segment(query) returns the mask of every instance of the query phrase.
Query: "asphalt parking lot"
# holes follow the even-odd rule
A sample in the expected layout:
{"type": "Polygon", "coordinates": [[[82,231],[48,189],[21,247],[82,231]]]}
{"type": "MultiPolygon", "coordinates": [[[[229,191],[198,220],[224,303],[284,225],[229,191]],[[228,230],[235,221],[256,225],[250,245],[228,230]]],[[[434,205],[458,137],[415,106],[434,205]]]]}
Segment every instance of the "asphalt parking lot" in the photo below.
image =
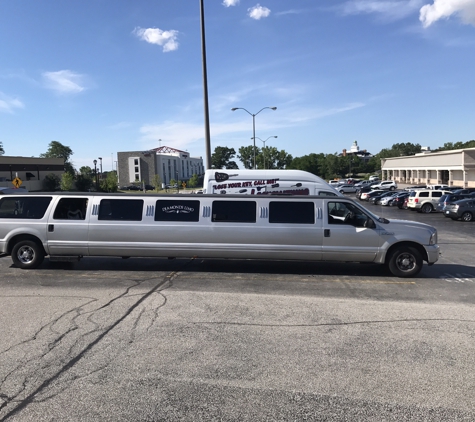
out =
{"type": "Polygon", "coordinates": [[[475,420],[474,400],[475,344],[473,333],[475,321],[475,223],[455,222],[438,214],[424,214],[395,208],[367,205],[368,209],[387,218],[400,218],[425,222],[438,228],[442,256],[434,266],[426,266],[415,279],[397,279],[380,266],[352,264],[216,260],[87,258],[75,264],[45,263],[37,270],[23,271],[13,267],[9,257],[0,258],[0,420],[25,421],[59,420],[170,421],[223,420],[349,420],[353,421],[408,420],[475,420]]]}

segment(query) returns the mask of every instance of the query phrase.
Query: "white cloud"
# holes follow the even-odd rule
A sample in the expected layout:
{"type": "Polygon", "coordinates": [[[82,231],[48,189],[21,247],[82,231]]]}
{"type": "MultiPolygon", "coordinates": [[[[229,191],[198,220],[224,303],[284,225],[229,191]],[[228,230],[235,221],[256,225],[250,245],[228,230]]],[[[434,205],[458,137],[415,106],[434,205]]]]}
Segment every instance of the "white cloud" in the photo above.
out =
{"type": "Polygon", "coordinates": [[[83,87],[85,76],[77,73],[75,73],[69,70],[60,70],[62,71],[50,72],[45,72],[42,74],[44,82],[46,87],[55,91],[60,94],[76,94],[81,92],[86,89],[84,85],[83,87]]]}
{"type": "Polygon", "coordinates": [[[178,49],[179,44],[177,40],[178,35],[178,31],[174,30],[165,31],[158,28],[141,28],[139,27],[134,29],[133,33],[137,36],[142,40],[152,44],[155,44],[163,47],[163,52],[168,52],[173,51],[178,49]]]}
{"type": "Polygon", "coordinates": [[[257,4],[257,5],[253,7],[248,9],[249,15],[252,19],[258,20],[262,18],[265,18],[269,16],[271,11],[268,8],[260,6],[260,4],[257,4]]]}
{"type": "Polygon", "coordinates": [[[226,7],[235,6],[239,4],[240,0],[223,0],[223,2],[222,4],[226,7]]]}
{"type": "Polygon", "coordinates": [[[348,15],[365,14],[377,14],[388,20],[395,20],[402,19],[416,12],[423,5],[423,0],[352,0],[343,4],[342,9],[343,13],[348,15]]]}
{"type": "Polygon", "coordinates": [[[432,5],[428,4],[423,6],[420,10],[420,20],[425,28],[429,27],[432,24],[441,19],[447,19],[454,14],[458,15],[465,24],[470,24],[475,26],[475,0],[435,0],[432,5]]]}
{"type": "Polygon", "coordinates": [[[2,112],[13,113],[14,109],[20,108],[24,108],[24,104],[19,100],[18,99],[9,97],[1,92],[0,93],[0,112],[2,112]]]}

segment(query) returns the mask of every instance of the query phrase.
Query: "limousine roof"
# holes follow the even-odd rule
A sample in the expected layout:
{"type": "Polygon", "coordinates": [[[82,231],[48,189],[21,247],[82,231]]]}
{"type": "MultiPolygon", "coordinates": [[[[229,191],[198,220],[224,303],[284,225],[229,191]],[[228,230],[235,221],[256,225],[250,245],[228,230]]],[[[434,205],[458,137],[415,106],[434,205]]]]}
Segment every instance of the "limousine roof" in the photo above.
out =
{"type": "Polygon", "coordinates": [[[256,179],[273,179],[277,178],[288,181],[305,182],[319,182],[327,185],[328,183],[320,177],[308,172],[301,170],[287,170],[279,169],[281,170],[271,169],[267,170],[259,169],[246,169],[242,170],[236,169],[209,169],[205,171],[205,180],[212,181],[210,180],[217,181],[215,176],[223,174],[227,176],[229,180],[256,179]]]}

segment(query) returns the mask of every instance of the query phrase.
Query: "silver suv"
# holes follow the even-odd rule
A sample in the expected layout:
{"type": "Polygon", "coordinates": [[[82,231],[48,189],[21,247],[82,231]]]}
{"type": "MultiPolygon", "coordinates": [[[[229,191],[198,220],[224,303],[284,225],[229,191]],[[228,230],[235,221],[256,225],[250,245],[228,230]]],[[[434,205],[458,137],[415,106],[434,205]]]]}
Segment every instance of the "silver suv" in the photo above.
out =
{"type": "Polygon", "coordinates": [[[408,199],[408,209],[414,210],[425,213],[430,213],[436,209],[437,204],[442,196],[446,194],[450,194],[451,192],[440,190],[433,190],[428,189],[422,190],[412,191],[408,199]]]}
{"type": "Polygon", "coordinates": [[[371,186],[371,189],[377,189],[394,191],[398,187],[396,182],[394,181],[383,181],[379,183],[371,186]]]}

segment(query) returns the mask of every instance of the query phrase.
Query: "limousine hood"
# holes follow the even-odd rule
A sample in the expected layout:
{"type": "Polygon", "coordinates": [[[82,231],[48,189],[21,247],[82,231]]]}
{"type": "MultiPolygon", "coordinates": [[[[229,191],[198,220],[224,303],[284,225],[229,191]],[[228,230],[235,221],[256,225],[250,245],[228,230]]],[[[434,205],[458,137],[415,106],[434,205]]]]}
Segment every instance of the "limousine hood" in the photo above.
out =
{"type": "Polygon", "coordinates": [[[389,220],[389,224],[382,224],[381,227],[382,228],[389,232],[393,231],[402,234],[415,235],[417,236],[418,234],[424,237],[425,243],[427,243],[426,235],[430,238],[432,234],[437,233],[436,228],[432,226],[425,223],[418,222],[407,220],[396,220],[389,220]]]}

